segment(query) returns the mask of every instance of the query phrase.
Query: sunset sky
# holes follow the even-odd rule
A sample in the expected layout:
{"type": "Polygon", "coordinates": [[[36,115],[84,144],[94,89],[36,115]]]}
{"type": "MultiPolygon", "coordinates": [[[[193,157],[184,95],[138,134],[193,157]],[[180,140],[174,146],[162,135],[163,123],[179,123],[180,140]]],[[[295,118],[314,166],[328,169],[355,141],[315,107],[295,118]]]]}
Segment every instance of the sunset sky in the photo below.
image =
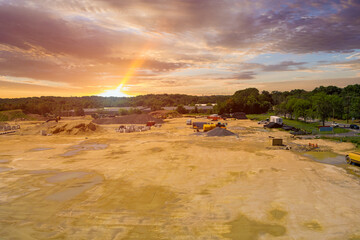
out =
{"type": "Polygon", "coordinates": [[[321,85],[336,85],[342,87],[360,82],[360,0],[315,0],[311,1],[297,0],[288,1],[258,0],[71,0],[0,0],[0,98],[37,96],[132,95],[155,93],[178,93],[199,95],[220,94],[232,94],[237,90],[253,87],[263,90],[290,90],[296,88],[310,90],[321,85]]]}

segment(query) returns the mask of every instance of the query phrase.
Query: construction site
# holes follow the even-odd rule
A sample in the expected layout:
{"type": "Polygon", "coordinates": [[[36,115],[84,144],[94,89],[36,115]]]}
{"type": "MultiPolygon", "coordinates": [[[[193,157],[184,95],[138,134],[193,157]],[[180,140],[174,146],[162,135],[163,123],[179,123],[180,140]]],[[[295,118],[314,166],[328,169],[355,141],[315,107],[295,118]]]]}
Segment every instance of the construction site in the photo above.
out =
{"type": "Polygon", "coordinates": [[[268,239],[306,239],[353,240],[360,239],[360,167],[346,163],[346,156],[356,148],[352,143],[338,142],[319,139],[308,139],[292,135],[283,130],[269,128],[243,117],[222,119],[215,115],[199,118],[184,118],[179,115],[164,116],[162,111],[154,113],[112,118],[64,117],[47,121],[32,121],[10,122],[0,130],[7,133],[0,136],[0,239],[7,239],[157,239],[231,239],[235,240],[268,239]]]}

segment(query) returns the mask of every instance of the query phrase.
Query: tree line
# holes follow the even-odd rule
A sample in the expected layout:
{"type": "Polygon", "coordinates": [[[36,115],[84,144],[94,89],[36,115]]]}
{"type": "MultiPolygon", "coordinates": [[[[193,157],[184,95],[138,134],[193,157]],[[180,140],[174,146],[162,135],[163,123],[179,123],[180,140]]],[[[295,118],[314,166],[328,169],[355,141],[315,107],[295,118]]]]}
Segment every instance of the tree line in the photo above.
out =
{"type": "Polygon", "coordinates": [[[141,106],[151,108],[151,110],[160,110],[162,107],[171,106],[203,104],[223,102],[231,96],[216,95],[210,96],[194,96],[182,94],[150,94],[146,95],[141,95],[134,97],[105,97],[95,96],[73,97],[54,97],[50,96],[42,97],[18,98],[8,99],[10,98],[0,98],[0,111],[9,110],[21,109],[26,113],[30,113],[44,115],[49,113],[58,115],[62,112],[71,110],[75,110],[75,113],[83,113],[84,108],[122,107],[133,107],[133,108],[141,106]]]}
{"type": "Polygon", "coordinates": [[[307,91],[300,89],[282,92],[278,91],[274,91],[270,93],[266,91],[259,92],[256,88],[250,88],[238,91],[227,100],[218,104],[217,110],[220,114],[240,111],[250,114],[264,113],[269,111],[273,111],[278,114],[291,118],[301,118],[305,121],[308,119],[320,119],[324,124],[326,119],[330,118],[343,119],[347,120],[353,118],[360,119],[360,84],[355,84],[342,88],[331,86],[326,87],[322,86],[318,87],[311,91],[307,91]]]}
{"type": "MultiPolygon", "coordinates": [[[[253,114],[264,113],[271,111],[292,118],[301,118],[305,120],[312,118],[317,118],[324,121],[330,117],[338,119],[343,119],[360,118],[360,85],[356,84],[341,88],[334,86],[318,87],[311,91],[307,91],[300,89],[296,89],[289,91],[271,91],[273,92],[264,91],[260,92],[257,88],[249,88],[237,91],[232,95],[195,96],[182,94],[150,94],[127,98],[123,97],[102,97],[96,96],[74,97],[43,97],[21,98],[8,99],[0,98],[0,111],[9,110],[22,109],[25,113],[46,114],[59,114],[64,111],[73,110],[79,113],[83,112],[83,108],[122,107],[136,107],[140,106],[149,107],[153,110],[157,110],[167,106],[176,106],[217,103],[214,112],[221,114],[239,112],[244,112],[248,114],[253,114]]],[[[179,106],[179,111],[184,110],[179,106]]]]}

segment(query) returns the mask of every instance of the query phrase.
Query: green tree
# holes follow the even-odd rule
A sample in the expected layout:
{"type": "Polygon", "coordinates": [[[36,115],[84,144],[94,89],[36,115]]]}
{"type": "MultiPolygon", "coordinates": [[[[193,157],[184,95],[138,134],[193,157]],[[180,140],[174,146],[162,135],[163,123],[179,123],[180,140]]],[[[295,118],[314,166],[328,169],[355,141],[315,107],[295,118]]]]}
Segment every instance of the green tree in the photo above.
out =
{"type": "Polygon", "coordinates": [[[76,108],[75,108],[74,112],[75,110],[75,116],[85,116],[85,113],[83,109],[84,108],[78,107],[76,108]]]}
{"type": "Polygon", "coordinates": [[[360,117],[360,97],[353,97],[350,105],[350,109],[349,114],[351,118],[354,118],[359,119],[360,117]]]}
{"type": "Polygon", "coordinates": [[[294,118],[293,117],[294,111],[294,107],[296,103],[299,100],[296,98],[291,98],[293,97],[289,98],[287,102],[286,103],[285,108],[286,106],[286,111],[289,115],[290,113],[290,119],[294,118]]]}
{"type": "Polygon", "coordinates": [[[189,112],[196,114],[199,113],[197,106],[195,106],[195,108],[189,112]]]}
{"type": "Polygon", "coordinates": [[[313,96],[313,100],[314,108],[316,112],[316,114],[320,119],[322,122],[323,126],[325,125],[325,121],[331,116],[331,107],[330,100],[329,96],[325,93],[323,92],[319,92],[313,96]]]}
{"type": "Polygon", "coordinates": [[[340,118],[341,118],[343,110],[342,101],[341,97],[338,95],[328,95],[328,98],[330,105],[331,110],[333,121],[335,117],[336,116],[340,118]]]}
{"type": "Polygon", "coordinates": [[[181,114],[185,114],[188,113],[188,112],[183,105],[178,105],[176,109],[177,112],[181,114]]]}
{"type": "Polygon", "coordinates": [[[129,111],[125,109],[120,109],[119,112],[120,115],[125,116],[123,115],[128,115],[129,113],[129,111]]]}
{"type": "Polygon", "coordinates": [[[297,99],[293,106],[294,110],[294,114],[296,118],[302,117],[304,119],[305,123],[309,113],[310,113],[309,110],[312,106],[310,101],[309,100],[301,99],[297,99]]]}

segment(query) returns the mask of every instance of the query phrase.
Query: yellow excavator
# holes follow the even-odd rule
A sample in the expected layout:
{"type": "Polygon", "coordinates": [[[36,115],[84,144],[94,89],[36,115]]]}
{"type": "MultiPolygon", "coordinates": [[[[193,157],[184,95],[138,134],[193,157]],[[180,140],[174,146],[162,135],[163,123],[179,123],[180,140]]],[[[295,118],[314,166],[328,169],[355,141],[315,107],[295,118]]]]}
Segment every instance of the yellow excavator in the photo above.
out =
{"type": "Polygon", "coordinates": [[[351,152],[353,153],[348,153],[350,154],[346,155],[346,160],[348,164],[356,163],[360,164],[360,153],[358,152],[351,152]]]}
{"type": "Polygon", "coordinates": [[[206,132],[211,130],[217,127],[223,128],[226,129],[226,125],[228,124],[219,122],[217,124],[213,123],[204,124],[203,127],[203,131],[206,132]]]}

